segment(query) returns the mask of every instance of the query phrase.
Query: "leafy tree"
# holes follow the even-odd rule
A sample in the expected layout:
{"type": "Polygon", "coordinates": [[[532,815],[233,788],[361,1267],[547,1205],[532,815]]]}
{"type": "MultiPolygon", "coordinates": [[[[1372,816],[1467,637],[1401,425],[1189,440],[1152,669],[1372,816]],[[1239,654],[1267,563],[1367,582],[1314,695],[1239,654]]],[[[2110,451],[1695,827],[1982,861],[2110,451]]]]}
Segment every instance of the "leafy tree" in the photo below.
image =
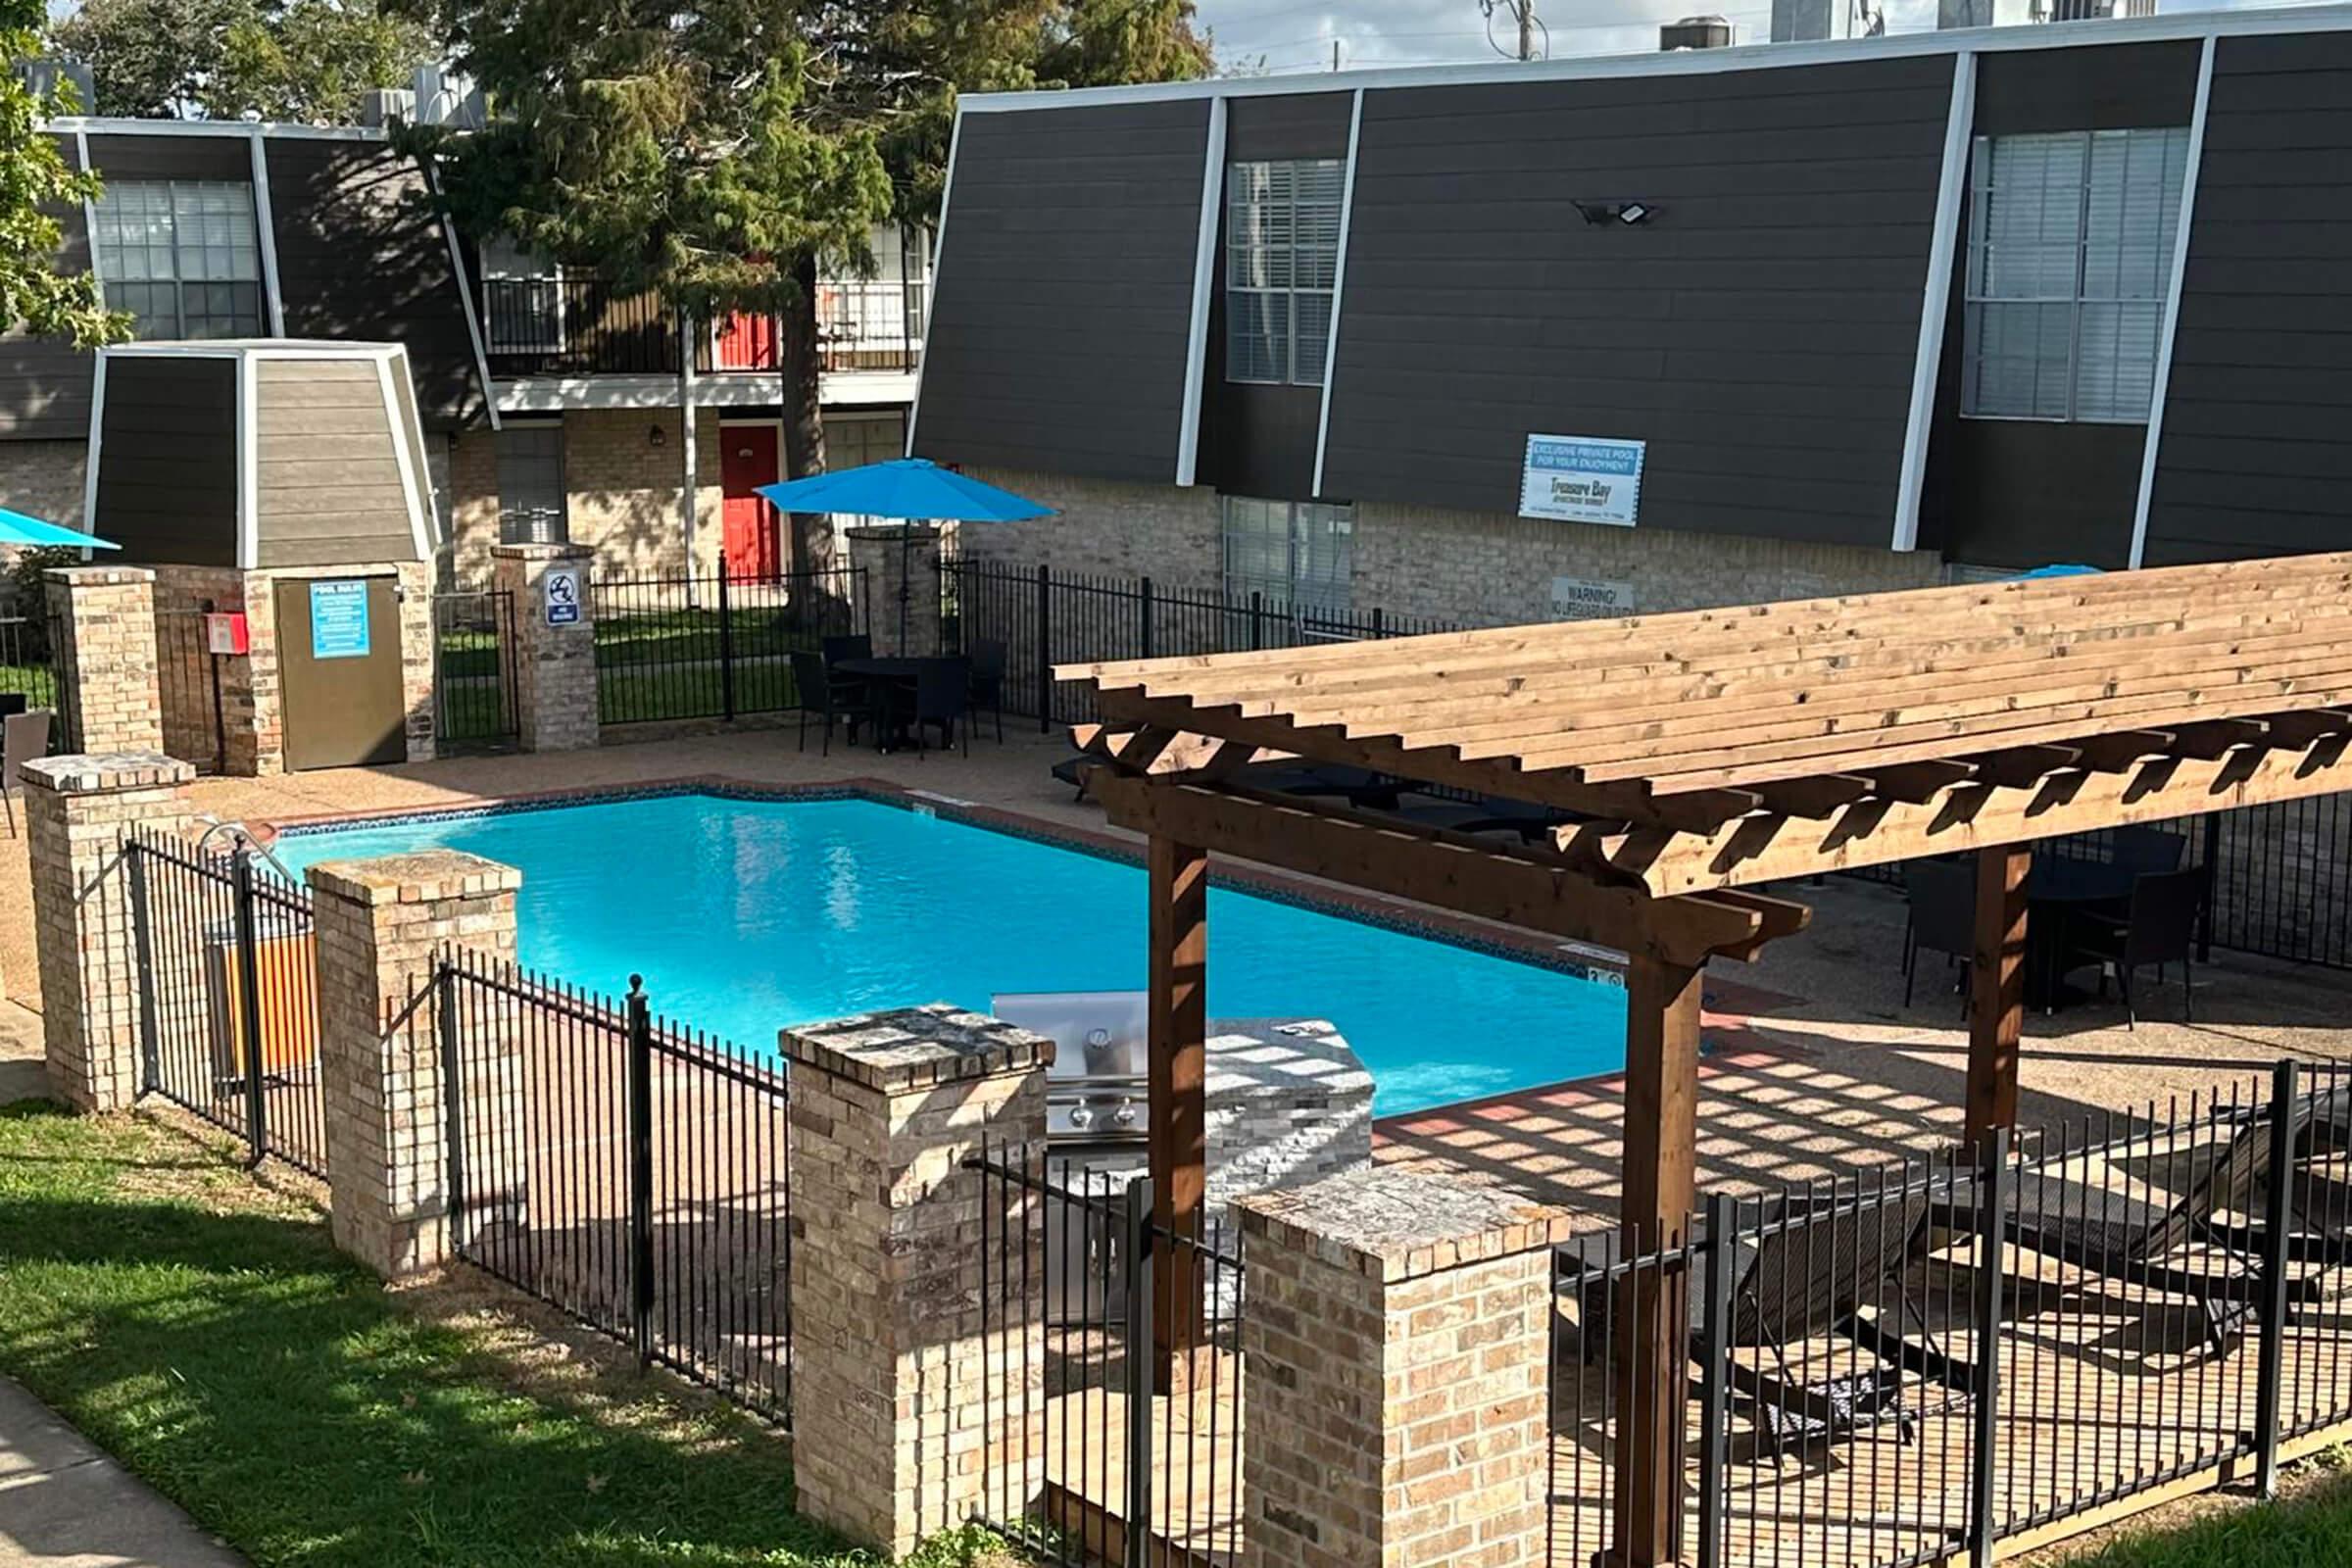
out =
{"type": "MultiPolygon", "coordinates": [[[[36,334],[68,337],[79,348],[94,348],[127,336],[127,319],[105,309],[94,275],[59,272],[56,264],[65,237],[59,214],[98,194],[96,178],[69,168],[54,138],[40,128],[45,119],[77,111],[70,85],[45,93],[14,70],[0,70],[0,330],[21,326],[36,334]]],[[[0,0],[0,57],[13,64],[38,55],[44,10],[41,0],[0,0]]]]}
{"type": "MultiPolygon", "coordinates": [[[[620,287],[646,290],[703,320],[737,312],[773,313],[783,321],[780,386],[788,472],[799,477],[824,469],[815,297],[820,266],[872,270],[869,234],[878,222],[929,223],[937,213],[956,91],[1200,75],[1208,68],[1208,48],[1191,29],[1192,0],[408,0],[491,99],[493,126],[470,136],[420,127],[409,144],[442,164],[449,205],[474,234],[505,231],[543,256],[594,269],[620,287]]],[[[794,519],[795,563],[809,563],[808,519],[794,519]]]]}
{"type": "Polygon", "coordinates": [[[96,88],[97,113],[143,118],[245,118],[308,123],[350,123],[368,88],[402,84],[416,66],[435,56],[423,29],[379,8],[375,0],[85,0],[77,12],[57,22],[51,30],[54,49],[89,64],[96,88]]]}

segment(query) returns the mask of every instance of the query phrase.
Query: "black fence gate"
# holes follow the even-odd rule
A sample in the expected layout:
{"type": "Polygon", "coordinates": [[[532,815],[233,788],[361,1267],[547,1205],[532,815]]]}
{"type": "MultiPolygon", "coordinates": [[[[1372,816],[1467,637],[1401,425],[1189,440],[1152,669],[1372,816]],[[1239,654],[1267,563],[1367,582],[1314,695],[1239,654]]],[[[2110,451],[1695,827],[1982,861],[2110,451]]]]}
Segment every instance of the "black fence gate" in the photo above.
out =
{"type": "Polygon", "coordinates": [[[50,629],[45,619],[11,614],[0,616],[0,696],[20,697],[25,710],[55,710],[58,703],[58,685],[50,629]]]}
{"type": "Polygon", "coordinates": [[[252,1164],[273,1155],[313,1175],[325,1176],[325,1106],[318,1067],[319,1041],[312,902],[307,890],[282,878],[261,854],[242,846],[218,852],[135,828],[124,843],[120,878],[133,933],[136,974],[107,980],[137,996],[142,1093],[154,1093],[247,1141],[252,1164]]]}
{"type": "Polygon", "coordinates": [[[208,618],[213,604],[210,600],[195,609],[158,609],[155,612],[157,694],[160,706],[165,752],[194,764],[200,772],[219,773],[226,766],[226,734],[220,657],[212,654],[208,618]]]}
{"type": "Polygon", "coordinates": [[[783,1074],[716,1039],[654,1015],[639,988],[617,1003],[480,956],[459,953],[444,959],[407,1026],[420,1030],[429,1016],[443,1066],[453,1246],[460,1256],[635,1348],[642,1360],[671,1368],[787,1425],[792,1411],[788,1092],[783,1074]]]}
{"type": "Polygon", "coordinates": [[[1152,1181],[1138,1171],[1093,1168],[1029,1146],[995,1149],[965,1163],[982,1186],[978,1318],[986,1368],[977,1408],[959,1416],[959,1425],[979,1422],[994,1434],[983,1516],[1052,1563],[1205,1564],[1241,1561],[1240,1441],[1245,1267],[1239,1232],[1213,1221],[1200,1235],[1175,1232],[1153,1222],[1152,1181]]]}
{"type": "Polygon", "coordinates": [[[515,744],[519,730],[514,645],[514,606],[512,591],[496,589],[447,589],[435,594],[433,601],[436,751],[444,755],[471,750],[497,750],[515,744]]]}

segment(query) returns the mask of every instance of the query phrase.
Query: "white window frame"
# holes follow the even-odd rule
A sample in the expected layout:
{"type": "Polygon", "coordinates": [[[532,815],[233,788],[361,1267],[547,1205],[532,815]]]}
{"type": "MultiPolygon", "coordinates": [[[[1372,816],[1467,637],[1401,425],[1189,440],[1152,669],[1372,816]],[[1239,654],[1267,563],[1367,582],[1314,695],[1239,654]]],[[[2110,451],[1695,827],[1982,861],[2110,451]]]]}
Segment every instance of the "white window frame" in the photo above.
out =
{"type": "Polygon", "coordinates": [[[2086,307],[2152,306],[2157,313],[2159,336],[2150,357],[2151,378],[2162,356],[2163,309],[2172,284],[2171,270],[2179,265],[2173,244],[2161,244],[2162,269],[2147,295],[2095,295],[2089,294],[2093,153],[2101,138],[2179,137],[2181,154],[2172,167],[2184,177],[2171,190],[2174,225],[2182,222],[2189,127],[2148,126],[1996,136],[1984,133],[1974,137],[1969,175],[1970,203],[1964,277],[1960,417],[1971,419],[2043,423],[2146,424],[2150,411],[2125,415],[2082,412],[2082,324],[2086,307]],[[2067,294],[1991,294],[1984,287],[1993,241],[1987,229],[1994,143],[2030,139],[2075,141],[2081,158],[2073,245],[2073,287],[2067,294]],[[2064,307],[2068,313],[2068,343],[2064,376],[2066,407],[2064,413],[1986,411],[1978,407],[1985,306],[2064,307]]]}
{"type": "Polygon", "coordinates": [[[503,445],[494,445],[498,483],[499,511],[499,543],[569,543],[567,435],[563,420],[515,420],[510,417],[491,438],[494,444],[502,444],[517,436],[544,436],[552,433],[555,438],[556,498],[553,537],[541,538],[535,529],[517,531],[512,524],[509,505],[507,455],[503,445]]]}
{"type": "Polygon", "coordinates": [[[1333,281],[1322,286],[1302,285],[1298,279],[1299,258],[1323,254],[1326,246],[1301,246],[1298,233],[1298,195],[1303,172],[1311,171],[1334,181],[1333,204],[1339,221],[1344,224],[1347,209],[1347,160],[1343,159],[1236,160],[1226,165],[1225,238],[1225,379],[1232,383],[1321,387],[1325,378],[1336,305],[1340,244],[1335,223],[1326,271],[1333,281]],[[1286,166],[1293,168],[1287,228],[1288,281],[1275,286],[1238,282],[1235,263],[1238,257],[1274,248],[1239,234],[1236,217],[1253,205],[1243,200],[1243,193],[1253,178],[1252,172],[1286,166]],[[1237,316],[1233,302],[1244,297],[1285,299],[1287,306],[1282,373],[1271,376],[1242,374],[1236,368],[1234,349],[1237,316]],[[1301,356],[1298,301],[1303,298],[1324,300],[1324,329],[1314,354],[1301,356]]]}

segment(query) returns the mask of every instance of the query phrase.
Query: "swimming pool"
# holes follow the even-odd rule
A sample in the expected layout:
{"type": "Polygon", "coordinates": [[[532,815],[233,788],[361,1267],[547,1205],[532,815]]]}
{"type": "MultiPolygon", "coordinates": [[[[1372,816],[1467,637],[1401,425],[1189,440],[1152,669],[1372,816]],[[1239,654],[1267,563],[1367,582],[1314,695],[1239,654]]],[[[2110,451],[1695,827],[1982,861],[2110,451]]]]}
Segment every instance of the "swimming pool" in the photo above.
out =
{"type": "MultiPolygon", "coordinates": [[[[296,874],[316,861],[446,846],[516,865],[524,874],[518,908],[522,960],[570,983],[616,994],[636,970],[662,1012],[772,1054],[777,1028],[868,1009],[943,1000],[985,1012],[995,992],[1143,988],[1147,980],[1145,872],[1135,864],[869,799],[760,800],[678,794],[288,833],[275,848],[296,874]]],[[[1388,1115],[1611,1070],[1623,1065],[1623,988],[1571,969],[1548,967],[1227,887],[1210,893],[1210,1016],[1316,1015],[1333,1019],[1376,1079],[1375,1110],[1388,1115]]]]}

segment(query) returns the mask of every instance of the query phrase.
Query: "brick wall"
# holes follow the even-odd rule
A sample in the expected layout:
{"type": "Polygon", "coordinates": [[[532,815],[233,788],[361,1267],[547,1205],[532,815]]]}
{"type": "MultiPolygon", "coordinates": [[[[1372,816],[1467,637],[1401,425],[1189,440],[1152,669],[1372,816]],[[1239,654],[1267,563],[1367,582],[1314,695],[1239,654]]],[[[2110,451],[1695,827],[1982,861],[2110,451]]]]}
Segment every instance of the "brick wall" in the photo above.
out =
{"type": "Polygon", "coordinates": [[[54,652],[72,747],[93,753],[155,752],[162,747],[163,729],[156,666],[153,572],[139,568],[82,566],[51,569],[44,575],[44,596],[62,637],[54,652]]]}
{"type": "MultiPolygon", "coordinates": [[[[1509,514],[1363,503],[1356,514],[1351,589],[1356,607],[1473,624],[1505,624],[1553,618],[1553,578],[1631,582],[1640,612],[1930,585],[1943,580],[1942,563],[1936,554],[1522,519],[1509,514]]],[[[1151,575],[1157,586],[1215,589],[1222,580],[1221,507],[1215,491],[984,469],[975,475],[1058,509],[1058,515],[1031,522],[963,528],[956,547],[967,559],[1129,577],[1151,575]]]]}
{"type": "MultiPolygon", "coordinates": [[[[595,572],[602,578],[679,575],[687,569],[681,520],[683,416],[677,408],[571,411],[563,416],[568,539],[596,552],[595,572]],[[662,436],[658,447],[651,438],[657,428],[662,436]]],[[[474,587],[490,580],[490,550],[500,542],[497,434],[479,428],[458,436],[451,462],[451,574],[457,582],[474,587]]],[[[724,538],[719,410],[697,409],[697,524],[694,559],[697,572],[713,573],[724,538]]]]}
{"type": "Polygon", "coordinates": [[[249,776],[256,772],[256,709],[251,656],[216,659],[209,653],[200,614],[208,609],[224,613],[246,612],[246,573],[235,567],[162,565],[156,567],[155,597],[159,694],[163,717],[164,752],[208,769],[218,764],[228,772],[249,776]],[[214,696],[216,672],[219,679],[218,705],[214,696]]]}
{"type": "Polygon", "coordinates": [[[0,494],[11,509],[73,528],[83,528],[86,440],[16,440],[0,442],[0,494]]]}

